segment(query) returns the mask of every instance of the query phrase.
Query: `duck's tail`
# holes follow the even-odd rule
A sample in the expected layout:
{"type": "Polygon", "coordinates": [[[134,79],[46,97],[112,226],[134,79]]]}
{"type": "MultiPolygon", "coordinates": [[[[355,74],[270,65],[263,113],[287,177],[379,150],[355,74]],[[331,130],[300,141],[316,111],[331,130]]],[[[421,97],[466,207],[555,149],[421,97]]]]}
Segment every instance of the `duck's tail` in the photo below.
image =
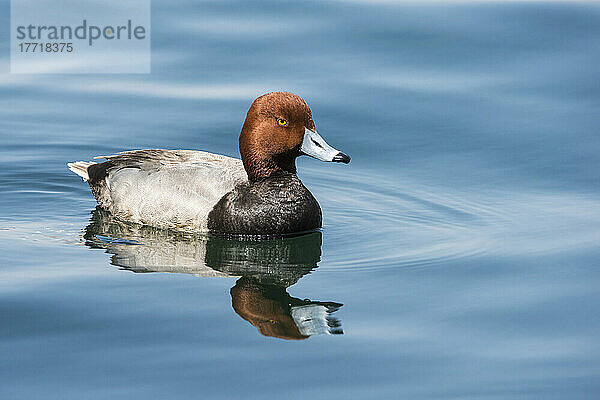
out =
{"type": "Polygon", "coordinates": [[[91,165],[98,164],[94,162],[77,161],[72,163],[67,163],[68,166],[71,171],[80,176],[83,180],[87,182],[89,179],[88,169],[91,165]]]}

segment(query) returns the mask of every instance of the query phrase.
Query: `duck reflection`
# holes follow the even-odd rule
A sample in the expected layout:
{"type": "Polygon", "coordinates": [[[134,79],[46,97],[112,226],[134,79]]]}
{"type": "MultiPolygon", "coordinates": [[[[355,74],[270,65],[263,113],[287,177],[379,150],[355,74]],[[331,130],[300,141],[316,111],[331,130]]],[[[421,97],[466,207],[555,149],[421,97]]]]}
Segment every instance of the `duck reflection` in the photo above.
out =
{"type": "Polygon", "coordinates": [[[286,289],[317,267],[321,253],[321,232],[315,232],[296,237],[255,241],[237,240],[180,233],[126,223],[116,220],[108,213],[98,208],[92,212],[90,224],[85,228],[84,238],[88,247],[105,249],[111,255],[111,264],[135,272],[164,272],[187,273],[205,277],[240,277],[230,291],[233,308],[237,314],[257,328],[262,335],[285,339],[302,340],[316,334],[343,334],[341,323],[332,314],[342,307],[341,303],[303,300],[290,296],[286,289]]]}

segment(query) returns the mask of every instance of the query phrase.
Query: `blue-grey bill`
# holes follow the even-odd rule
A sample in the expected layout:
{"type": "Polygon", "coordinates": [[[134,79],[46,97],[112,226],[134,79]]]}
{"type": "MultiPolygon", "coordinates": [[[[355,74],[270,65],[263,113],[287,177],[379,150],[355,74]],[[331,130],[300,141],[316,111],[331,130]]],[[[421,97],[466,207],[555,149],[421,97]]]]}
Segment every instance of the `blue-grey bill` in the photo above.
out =
{"type": "Polygon", "coordinates": [[[315,131],[305,128],[305,132],[301,147],[301,152],[304,154],[322,161],[331,162],[335,162],[350,163],[350,157],[344,153],[332,147],[315,131]]]}

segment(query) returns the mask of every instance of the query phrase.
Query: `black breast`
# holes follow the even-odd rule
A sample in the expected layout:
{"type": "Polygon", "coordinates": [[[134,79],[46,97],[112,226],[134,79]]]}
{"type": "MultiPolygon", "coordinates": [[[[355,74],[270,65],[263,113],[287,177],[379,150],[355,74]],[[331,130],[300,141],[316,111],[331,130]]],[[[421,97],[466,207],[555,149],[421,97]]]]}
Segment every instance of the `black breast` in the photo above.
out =
{"type": "Polygon", "coordinates": [[[301,182],[295,174],[287,174],[253,182],[245,182],[238,185],[230,192],[223,196],[210,212],[208,218],[208,228],[212,233],[238,235],[282,235],[312,230],[320,228],[322,224],[322,216],[320,207],[316,200],[310,192],[301,182]]]}

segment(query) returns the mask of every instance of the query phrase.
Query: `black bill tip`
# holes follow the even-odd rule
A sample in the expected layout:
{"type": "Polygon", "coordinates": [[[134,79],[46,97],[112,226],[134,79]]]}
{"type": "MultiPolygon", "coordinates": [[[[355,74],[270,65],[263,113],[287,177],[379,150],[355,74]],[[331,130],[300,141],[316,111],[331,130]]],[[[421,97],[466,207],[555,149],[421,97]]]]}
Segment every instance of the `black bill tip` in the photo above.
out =
{"type": "Polygon", "coordinates": [[[347,164],[349,163],[351,159],[347,154],[340,152],[338,154],[333,157],[332,161],[335,162],[339,162],[347,164]]]}

